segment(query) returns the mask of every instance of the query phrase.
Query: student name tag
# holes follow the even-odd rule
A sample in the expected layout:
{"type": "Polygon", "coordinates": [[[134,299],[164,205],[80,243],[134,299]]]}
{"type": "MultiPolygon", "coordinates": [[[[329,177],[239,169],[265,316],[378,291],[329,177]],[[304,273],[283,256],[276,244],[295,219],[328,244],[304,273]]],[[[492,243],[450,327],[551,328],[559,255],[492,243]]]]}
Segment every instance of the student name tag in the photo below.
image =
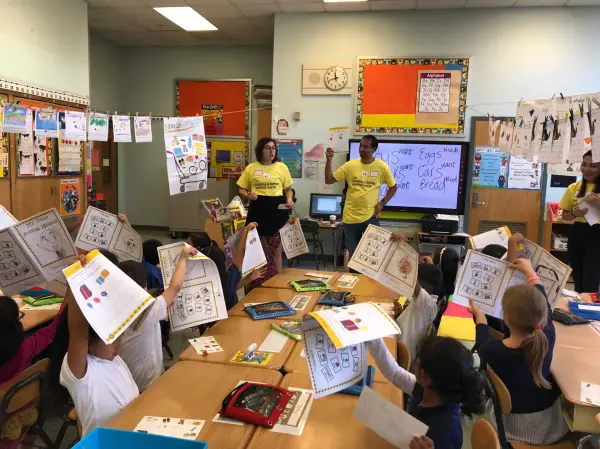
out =
{"type": "Polygon", "coordinates": [[[366,176],[364,177],[368,176],[368,171],[363,171],[362,174],[362,176],[366,176]]]}
{"type": "Polygon", "coordinates": [[[377,171],[371,171],[370,174],[371,177],[377,177],[379,176],[379,172],[377,171]]]}
{"type": "Polygon", "coordinates": [[[259,176],[257,175],[262,175],[263,173],[263,171],[261,170],[256,170],[254,173],[254,175],[259,176]]]}

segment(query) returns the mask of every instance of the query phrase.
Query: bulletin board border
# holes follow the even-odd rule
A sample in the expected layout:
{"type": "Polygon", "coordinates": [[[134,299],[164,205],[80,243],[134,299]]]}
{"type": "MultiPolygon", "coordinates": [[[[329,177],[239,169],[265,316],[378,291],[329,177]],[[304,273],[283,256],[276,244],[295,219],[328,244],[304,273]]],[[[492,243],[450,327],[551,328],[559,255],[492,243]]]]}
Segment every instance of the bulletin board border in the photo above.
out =
{"type": "Polygon", "coordinates": [[[213,136],[206,135],[207,138],[230,139],[235,140],[251,139],[252,121],[251,107],[252,97],[251,99],[252,91],[252,79],[203,79],[199,80],[191,79],[177,79],[175,82],[175,112],[176,116],[180,116],[180,82],[245,82],[245,136],[233,136],[225,135],[213,136]]]}
{"type": "Polygon", "coordinates": [[[357,57],[356,79],[354,93],[354,100],[355,134],[372,134],[388,136],[425,135],[456,136],[464,136],[468,78],[469,58],[459,58],[455,57],[447,58],[416,58],[394,57],[357,57]],[[460,84],[458,112],[458,128],[454,129],[447,128],[413,127],[362,127],[364,84],[364,67],[370,65],[435,65],[437,64],[447,64],[462,65],[460,84]]]}

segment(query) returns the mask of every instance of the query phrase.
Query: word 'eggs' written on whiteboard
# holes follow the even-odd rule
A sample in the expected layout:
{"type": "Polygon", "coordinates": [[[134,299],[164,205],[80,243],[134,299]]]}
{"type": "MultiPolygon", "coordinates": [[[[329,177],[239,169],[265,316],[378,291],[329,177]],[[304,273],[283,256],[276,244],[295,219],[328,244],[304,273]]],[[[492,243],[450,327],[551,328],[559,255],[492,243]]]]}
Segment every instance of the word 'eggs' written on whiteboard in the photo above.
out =
{"type": "Polygon", "coordinates": [[[386,143],[379,146],[376,156],[389,165],[398,186],[398,194],[387,204],[391,206],[400,205],[410,207],[453,208],[457,206],[458,194],[461,178],[461,144],[454,144],[424,145],[420,143],[416,144],[406,143],[386,143]]]}

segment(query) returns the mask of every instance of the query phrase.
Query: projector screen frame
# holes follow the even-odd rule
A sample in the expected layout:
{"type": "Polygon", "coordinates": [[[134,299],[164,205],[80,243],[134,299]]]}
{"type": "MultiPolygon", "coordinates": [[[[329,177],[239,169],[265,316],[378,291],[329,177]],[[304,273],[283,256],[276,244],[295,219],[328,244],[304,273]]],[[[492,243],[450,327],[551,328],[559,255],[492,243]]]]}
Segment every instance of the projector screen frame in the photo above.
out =
{"type": "MultiPolygon", "coordinates": [[[[386,205],[383,210],[385,212],[399,212],[420,213],[437,214],[464,215],[466,204],[467,186],[467,182],[469,166],[470,142],[466,141],[440,140],[412,139],[378,139],[379,147],[383,144],[408,144],[461,145],[460,167],[457,200],[456,208],[436,208],[422,207],[400,206],[390,206],[386,205]]],[[[351,148],[353,143],[359,143],[362,138],[349,139],[347,156],[346,161],[351,160],[351,148]]]]}

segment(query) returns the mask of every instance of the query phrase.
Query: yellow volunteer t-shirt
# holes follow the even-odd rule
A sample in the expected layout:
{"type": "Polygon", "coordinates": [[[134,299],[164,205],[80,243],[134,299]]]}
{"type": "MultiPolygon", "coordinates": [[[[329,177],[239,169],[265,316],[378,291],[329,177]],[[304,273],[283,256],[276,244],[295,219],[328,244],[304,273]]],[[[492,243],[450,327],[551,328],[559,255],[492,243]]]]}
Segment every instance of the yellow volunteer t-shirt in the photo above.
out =
{"type": "Polygon", "coordinates": [[[333,173],[334,178],[338,181],[346,181],[348,185],[343,215],[343,223],[350,224],[362,223],[368,220],[373,216],[375,207],[379,201],[379,194],[381,185],[385,184],[389,187],[395,186],[396,182],[388,165],[380,159],[375,159],[371,164],[363,164],[360,157],[347,162],[333,173]]]}
{"type": "MultiPolygon", "coordinates": [[[[579,197],[577,196],[581,188],[582,180],[572,184],[568,187],[559,204],[560,208],[567,211],[572,211],[575,207],[579,207],[584,197],[579,197]]],[[[588,182],[586,188],[586,194],[594,190],[595,184],[588,182]]],[[[588,221],[583,217],[577,217],[573,221],[586,223],[588,221]]]]}
{"type": "Polygon", "coordinates": [[[248,165],[237,182],[237,186],[262,196],[283,196],[283,189],[289,188],[293,183],[288,167],[281,162],[276,162],[270,165],[265,166],[258,162],[255,162],[248,165]]]}

